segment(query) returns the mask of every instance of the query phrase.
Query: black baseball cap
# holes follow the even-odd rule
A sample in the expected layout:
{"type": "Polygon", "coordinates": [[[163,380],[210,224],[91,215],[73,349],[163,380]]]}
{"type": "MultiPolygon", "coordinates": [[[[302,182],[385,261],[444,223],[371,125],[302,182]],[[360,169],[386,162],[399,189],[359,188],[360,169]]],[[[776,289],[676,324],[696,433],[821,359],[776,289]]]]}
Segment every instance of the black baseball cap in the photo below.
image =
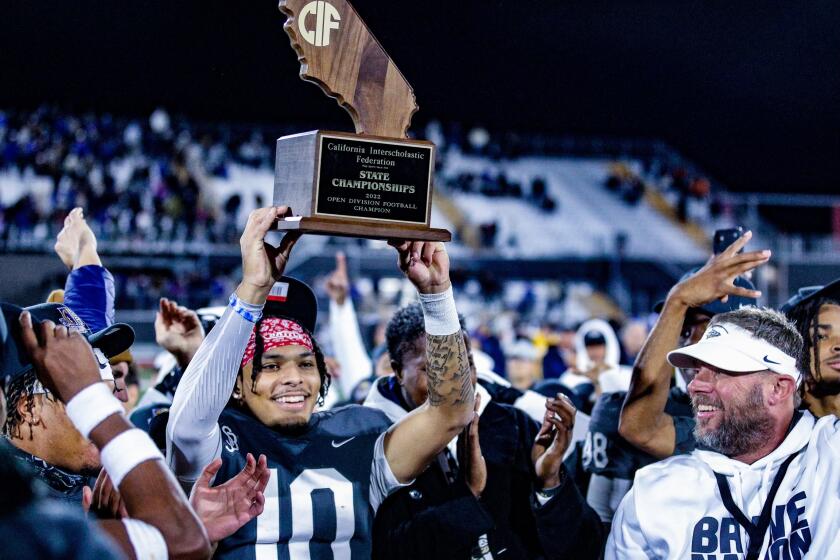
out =
{"type": "Polygon", "coordinates": [[[263,309],[263,316],[274,317],[280,317],[293,320],[301,325],[311,333],[315,330],[318,308],[317,300],[313,291],[306,283],[291,277],[283,276],[272,288],[263,309]]]}
{"type": "MultiPolygon", "coordinates": [[[[723,313],[736,310],[744,307],[757,305],[757,299],[740,296],[730,295],[726,302],[722,302],[718,300],[713,301],[692,309],[692,311],[705,313],[711,317],[723,313]]],[[[734,286],[751,290],[755,290],[755,286],[747,279],[741,276],[735,277],[734,286]]],[[[680,278],[680,282],[684,281],[699,271],[701,268],[695,268],[686,273],[680,278]]],[[[663,300],[656,303],[653,309],[654,312],[660,313],[664,305],[665,301],[663,300]]]]}
{"type": "Polygon", "coordinates": [[[832,282],[824,286],[811,286],[799,288],[795,294],[780,307],[780,311],[787,315],[793,308],[816,299],[826,297],[834,299],[840,299],[840,279],[837,279],[832,282]]]}
{"type": "MultiPolygon", "coordinates": [[[[54,303],[45,303],[24,308],[30,312],[34,326],[45,320],[49,320],[80,332],[94,348],[100,349],[106,358],[110,358],[130,348],[134,341],[135,333],[129,325],[122,323],[113,324],[95,333],[91,331],[81,318],[64,304],[54,303]]],[[[32,366],[22,341],[18,318],[25,309],[9,303],[0,303],[2,319],[0,329],[0,382],[5,387],[13,380],[29,371],[32,366]]]]}

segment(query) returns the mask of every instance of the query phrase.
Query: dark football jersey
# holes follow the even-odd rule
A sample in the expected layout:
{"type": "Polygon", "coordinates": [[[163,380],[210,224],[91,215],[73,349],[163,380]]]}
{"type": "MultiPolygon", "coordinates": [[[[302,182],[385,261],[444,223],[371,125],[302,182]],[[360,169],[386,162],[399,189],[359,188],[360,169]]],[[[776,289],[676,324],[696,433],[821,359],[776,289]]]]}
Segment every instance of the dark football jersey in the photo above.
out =
{"type": "Polygon", "coordinates": [[[696,424],[691,403],[691,399],[688,394],[676,387],[672,387],[670,391],[665,410],[668,414],[672,416],[675,428],[675,448],[674,455],[685,454],[691,453],[696,448],[696,441],[694,437],[694,429],[696,424]]]}
{"type": "Polygon", "coordinates": [[[636,470],[655,461],[653,457],[631,445],[618,432],[619,419],[626,392],[620,392],[601,394],[594,406],[582,456],[583,467],[588,472],[614,479],[632,480],[636,470]]]}
{"type": "Polygon", "coordinates": [[[166,428],[169,416],[170,404],[159,403],[138,408],[132,411],[129,417],[130,422],[136,427],[146,432],[152,439],[158,448],[164,453],[166,449],[166,428]]]}
{"type": "Polygon", "coordinates": [[[246,412],[228,406],[219,418],[223,464],[213,484],[224,483],[244,468],[246,453],[266,455],[271,475],[265,494],[266,500],[263,513],[219,544],[216,556],[222,558],[269,560],[329,559],[342,560],[368,559],[371,555],[372,504],[385,496],[372,497],[380,488],[371,489],[371,474],[374,467],[376,439],[391,425],[384,413],[368,407],[350,405],[312,415],[308,429],[294,437],[281,434],[265,426],[246,412]]]}

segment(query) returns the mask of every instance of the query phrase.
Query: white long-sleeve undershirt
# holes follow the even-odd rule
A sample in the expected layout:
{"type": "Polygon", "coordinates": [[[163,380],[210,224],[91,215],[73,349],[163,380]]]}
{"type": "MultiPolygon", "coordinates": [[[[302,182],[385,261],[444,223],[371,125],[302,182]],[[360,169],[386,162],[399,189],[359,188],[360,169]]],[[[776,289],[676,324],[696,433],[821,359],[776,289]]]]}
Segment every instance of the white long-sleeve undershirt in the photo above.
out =
{"type": "MultiPolygon", "coordinates": [[[[174,397],[167,427],[167,462],[183,485],[190,485],[195,482],[206,465],[221,454],[221,437],[218,420],[232,393],[244,352],[255,324],[242,316],[233,307],[229,306],[205,339],[184,373],[174,397]]],[[[239,307],[258,317],[262,307],[238,300],[239,307]]]]}

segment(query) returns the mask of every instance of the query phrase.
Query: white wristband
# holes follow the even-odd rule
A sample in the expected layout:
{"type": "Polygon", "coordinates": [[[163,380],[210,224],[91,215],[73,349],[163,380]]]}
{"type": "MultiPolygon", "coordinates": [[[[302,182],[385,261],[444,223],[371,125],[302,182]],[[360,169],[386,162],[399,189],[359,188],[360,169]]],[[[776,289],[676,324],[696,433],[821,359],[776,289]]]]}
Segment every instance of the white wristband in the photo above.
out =
{"type": "Polygon", "coordinates": [[[419,294],[420,301],[424,316],[425,325],[425,329],[428,334],[436,336],[444,336],[459,332],[461,328],[455,304],[454,295],[451,287],[444,292],[436,294],[419,294]]]}
{"type": "Polygon", "coordinates": [[[155,527],[138,519],[131,519],[127,518],[122,520],[128,536],[138,560],[166,560],[168,557],[168,550],[165,539],[159,530],[155,527]]]}
{"type": "Polygon", "coordinates": [[[101,451],[101,459],[102,465],[110,477],[115,487],[118,487],[125,476],[138,465],[150,459],[158,459],[163,460],[163,456],[147,434],[141,430],[135,428],[123,432],[109,442],[101,451]]]}
{"type": "Polygon", "coordinates": [[[124,410],[122,404],[112,393],[106,383],[98,382],[87,387],[75,395],[66,405],[66,413],[78,431],[87,439],[94,428],[108,417],[116,413],[122,414],[124,410]]]}

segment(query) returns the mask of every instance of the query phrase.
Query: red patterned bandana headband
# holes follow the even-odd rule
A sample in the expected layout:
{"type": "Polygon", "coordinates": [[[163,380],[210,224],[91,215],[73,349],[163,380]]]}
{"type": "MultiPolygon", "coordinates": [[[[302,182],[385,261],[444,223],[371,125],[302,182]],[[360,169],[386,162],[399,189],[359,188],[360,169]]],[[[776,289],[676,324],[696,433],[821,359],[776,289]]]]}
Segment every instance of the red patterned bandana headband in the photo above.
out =
{"type": "MultiPolygon", "coordinates": [[[[298,323],[291,320],[272,317],[264,317],[261,323],[260,332],[263,342],[263,353],[275,347],[301,345],[314,352],[314,346],[311,338],[298,323]]],[[[256,342],[255,330],[253,330],[243,356],[242,367],[253,360],[255,352],[256,342]]]]}

